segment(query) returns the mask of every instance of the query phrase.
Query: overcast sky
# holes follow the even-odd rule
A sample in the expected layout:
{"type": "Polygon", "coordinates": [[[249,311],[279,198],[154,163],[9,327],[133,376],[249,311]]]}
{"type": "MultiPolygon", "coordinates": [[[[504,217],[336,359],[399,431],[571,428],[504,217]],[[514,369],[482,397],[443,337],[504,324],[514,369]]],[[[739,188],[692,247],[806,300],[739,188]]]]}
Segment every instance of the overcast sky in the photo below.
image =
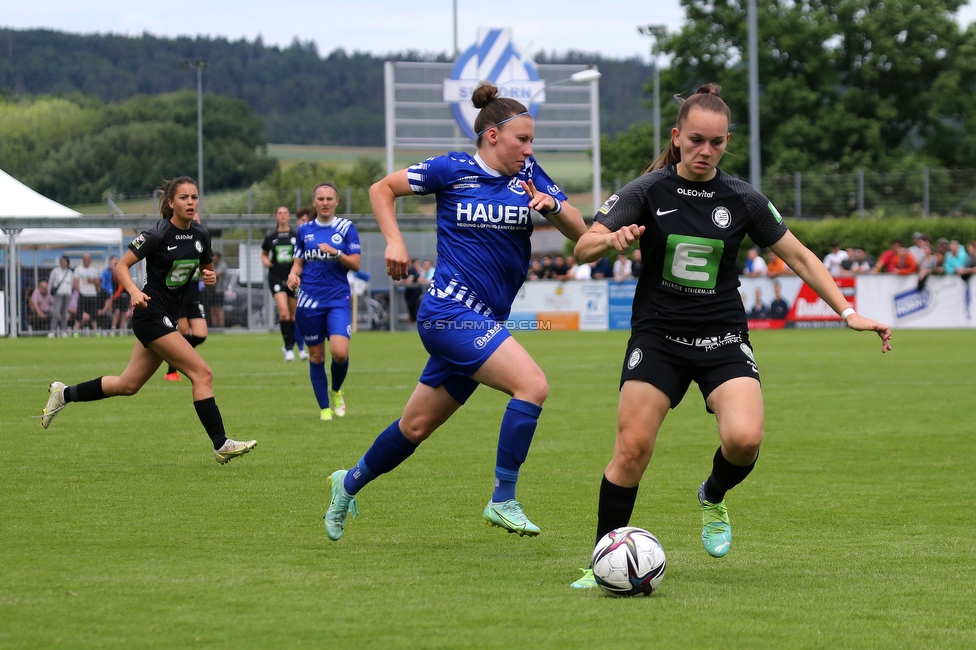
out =
{"type": "MultiPolygon", "coordinates": [[[[453,10],[455,0],[287,0],[283,2],[264,0],[44,0],[0,0],[0,26],[18,29],[47,28],[75,33],[108,33],[137,35],[148,32],[158,36],[199,35],[253,40],[260,34],[266,44],[289,45],[295,38],[316,43],[322,55],[337,48],[379,54],[409,50],[434,53],[451,52],[454,46],[453,10]]],[[[679,29],[685,16],[678,0],[612,0],[602,3],[591,0],[565,0],[542,2],[515,2],[507,0],[456,0],[458,18],[458,46],[462,52],[475,42],[477,27],[512,27],[514,43],[525,53],[575,50],[598,53],[610,58],[639,57],[648,61],[650,39],[639,34],[636,26],[650,23],[664,25],[673,31],[679,29]]],[[[976,18],[976,8],[967,5],[958,14],[963,25],[976,18]]]]}

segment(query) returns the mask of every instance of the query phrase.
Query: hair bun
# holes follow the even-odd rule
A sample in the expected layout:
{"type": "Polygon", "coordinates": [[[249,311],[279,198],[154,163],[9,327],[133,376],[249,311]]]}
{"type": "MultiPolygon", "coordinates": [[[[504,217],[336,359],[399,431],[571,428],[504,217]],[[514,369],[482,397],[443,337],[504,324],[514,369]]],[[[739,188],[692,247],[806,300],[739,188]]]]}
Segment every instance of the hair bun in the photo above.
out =
{"type": "Polygon", "coordinates": [[[716,96],[720,96],[721,86],[714,84],[704,84],[697,89],[695,94],[711,94],[716,96]]]}
{"type": "Polygon", "coordinates": [[[475,108],[481,109],[499,98],[499,88],[489,82],[481,82],[475,90],[472,96],[472,102],[475,108]]]}

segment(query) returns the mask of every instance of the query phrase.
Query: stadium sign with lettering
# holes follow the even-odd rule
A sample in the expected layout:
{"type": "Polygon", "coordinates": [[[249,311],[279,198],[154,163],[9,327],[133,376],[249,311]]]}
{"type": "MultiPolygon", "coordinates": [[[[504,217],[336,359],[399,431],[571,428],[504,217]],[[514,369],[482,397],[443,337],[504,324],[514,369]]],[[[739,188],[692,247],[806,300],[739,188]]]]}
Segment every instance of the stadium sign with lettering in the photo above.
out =
{"type": "Polygon", "coordinates": [[[480,82],[489,81],[498,87],[502,96],[514,98],[527,106],[531,115],[535,118],[540,104],[545,101],[545,82],[541,80],[535,63],[518,49],[512,41],[510,29],[496,28],[479,28],[477,42],[458,57],[449,79],[443,79],[443,100],[451,104],[455,119],[464,133],[472,139],[476,138],[474,123],[479,111],[471,103],[472,94],[480,82]]]}

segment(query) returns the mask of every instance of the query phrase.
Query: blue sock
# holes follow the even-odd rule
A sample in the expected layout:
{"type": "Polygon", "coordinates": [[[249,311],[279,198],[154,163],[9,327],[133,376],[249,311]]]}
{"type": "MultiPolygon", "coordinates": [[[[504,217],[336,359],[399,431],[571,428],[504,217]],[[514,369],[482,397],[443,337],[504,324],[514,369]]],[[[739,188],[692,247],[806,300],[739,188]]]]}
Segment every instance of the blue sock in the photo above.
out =
{"type": "Polygon", "coordinates": [[[418,445],[413,443],[404,436],[399,427],[400,419],[390,425],[379,435],[366,453],[352,470],[347,473],[343,484],[346,491],[349,495],[355,495],[363,487],[380,475],[390,472],[409,457],[416,449],[418,445]]]}
{"type": "Polygon", "coordinates": [[[497,451],[495,474],[496,480],[492,501],[501,502],[515,498],[515,488],[520,467],[524,463],[542,411],[542,407],[523,400],[513,398],[509,402],[502,420],[497,451]]]}
{"type": "Polygon", "coordinates": [[[347,357],[346,361],[339,365],[334,359],[331,363],[331,367],[333,390],[337,391],[341,388],[347,373],[349,363],[347,357]]]}
{"type": "Polygon", "coordinates": [[[320,409],[324,409],[329,407],[328,381],[326,374],[324,361],[319,363],[310,363],[310,376],[312,387],[320,409]]]}

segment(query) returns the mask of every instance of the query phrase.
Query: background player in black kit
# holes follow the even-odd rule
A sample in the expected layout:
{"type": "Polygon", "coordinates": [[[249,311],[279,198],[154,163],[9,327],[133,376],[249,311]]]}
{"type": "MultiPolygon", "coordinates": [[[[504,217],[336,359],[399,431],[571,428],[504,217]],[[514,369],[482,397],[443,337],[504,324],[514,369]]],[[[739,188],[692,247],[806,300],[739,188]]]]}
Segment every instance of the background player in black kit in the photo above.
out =
{"type": "Polygon", "coordinates": [[[116,269],[118,279],[128,293],[135,308],[131,328],[138,339],[127,366],[120,376],[105,376],[71,386],[56,381],[50,385],[48,401],[41,417],[41,425],[47,429],[55,415],[70,402],[93,401],[121,395],[133,395],[146,383],[164,360],[173,365],[191,380],[194,405],[198,416],[213,443],[216,461],[222,464],[248,452],[256,445],[256,441],[239,442],[225,437],[222,418],[214,399],[211,370],[176,327],[187,283],[199,267],[204,284],[213,285],[216,278],[213,270],[211,240],[208,231],[193,220],[198,205],[198,191],[195,181],[188,177],[179,177],[163,185],[160,209],[162,219],[150,230],[142,233],[132,241],[116,269]],[[145,259],[147,279],[142,291],[134,283],[129,269],[141,259],[145,259]]]}
{"type": "MultiPolygon", "coordinates": [[[[708,554],[722,558],[731,546],[731,527],[724,499],[727,491],[744,480],[754,467],[763,437],[764,413],[759,373],[750,345],[735,263],[741,242],[747,234],[759,246],[771,248],[854,329],[876,331],[882,339],[882,352],[890,350],[890,327],[856,314],[817,257],[792,235],[769,200],[746,183],[716,169],[730,138],[731,112],[718,95],[718,86],[705,85],[681,105],[669,147],[653,162],[649,172],[628,184],[601,207],[590,230],[579,240],[574,253],[581,262],[592,261],[612,250],[624,251],[639,239],[643,265],[634,300],[631,335],[622,373],[615,448],[600,488],[596,539],[629,523],[641,479],[651,457],[658,431],[669,409],[677,406],[692,381],[698,384],[708,410],[716,415],[721,445],[714,455],[712,472],[697,490],[703,518],[702,541],[708,554]]],[[[592,570],[584,569],[584,575],[573,587],[596,587],[592,570]]]]}
{"type": "Polygon", "coordinates": [[[281,205],[275,211],[276,229],[267,235],[262,244],[262,262],[268,270],[268,283],[278,310],[280,329],[284,344],[282,350],[286,362],[294,361],[296,294],[287,286],[287,279],[293,263],[293,255],[297,230],[290,227],[290,211],[287,206],[281,205]]]}

